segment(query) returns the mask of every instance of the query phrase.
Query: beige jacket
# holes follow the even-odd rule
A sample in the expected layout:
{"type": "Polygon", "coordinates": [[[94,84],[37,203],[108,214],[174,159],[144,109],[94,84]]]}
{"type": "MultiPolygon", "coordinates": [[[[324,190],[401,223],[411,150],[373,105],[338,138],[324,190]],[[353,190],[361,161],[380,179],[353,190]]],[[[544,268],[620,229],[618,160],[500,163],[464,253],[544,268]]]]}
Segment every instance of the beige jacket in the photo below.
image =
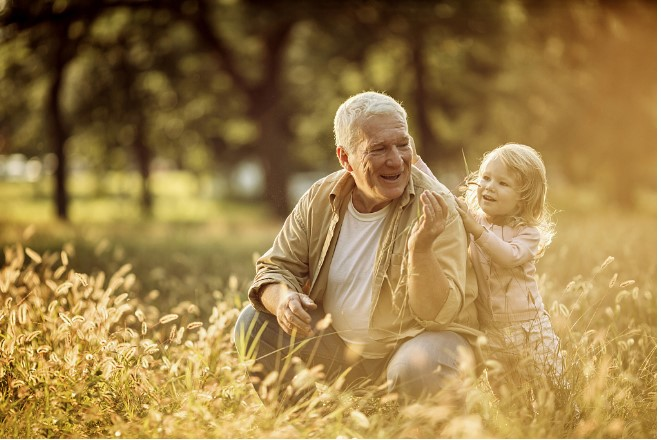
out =
{"type": "MultiPolygon", "coordinates": [[[[384,230],[376,256],[372,288],[373,292],[369,323],[371,338],[394,345],[399,340],[414,336],[425,330],[437,331],[450,330],[459,333],[474,345],[479,332],[476,307],[477,285],[467,252],[467,236],[452,195],[446,187],[412,167],[410,182],[402,196],[391,203],[384,230]],[[419,215],[421,208],[419,197],[426,188],[441,193],[449,207],[448,220],[445,231],[435,240],[434,251],[450,283],[448,299],[433,321],[423,320],[416,316],[409,307],[407,287],[407,242],[410,230],[419,215]]],[[[350,174],[343,169],[316,182],[301,198],[285,222],[272,247],[257,262],[257,273],[249,292],[249,298],[257,310],[265,311],[257,293],[264,284],[285,283],[291,290],[308,293],[316,303],[321,306],[326,288],[329,268],[342,223],[355,183],[350,174]]]]}

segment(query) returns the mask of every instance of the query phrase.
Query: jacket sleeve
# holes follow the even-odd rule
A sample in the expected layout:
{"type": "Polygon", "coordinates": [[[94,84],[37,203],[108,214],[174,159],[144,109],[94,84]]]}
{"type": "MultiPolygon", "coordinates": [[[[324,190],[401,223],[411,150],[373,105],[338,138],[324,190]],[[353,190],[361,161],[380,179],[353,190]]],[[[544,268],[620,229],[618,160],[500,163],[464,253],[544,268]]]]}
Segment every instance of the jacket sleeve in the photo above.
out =
{"type": "MultiPolygon", "coordinates": [[[[434,243],[434,251],[436,258],[448,280],[449,284],[448,297],[433,321],[422,320],[414,314],[417,320],[423,327],[438,330],[443,329],[456,320],[464,304],[465,298],[465,289],[467,252],[467,237],[461,220],[455,208],[455,202],[451,195],[443,194],[449,208],[448,219],[445,229],[436,239],[434,243]]],[[[428,287],[433,289],[434,285],[428,287]]]]}
{"type": "Polygon", "coordinates": [[[248,298],[258,311],[268,312],[261,302],[259,291],[262,286],[275,283],[283,283],[290,289],[301,293],[305,282],[309,275],[309,237],[307,225],[307,216],[309,209],[312,187],[298,202],[284,223],[271,248],[256,261],[256,275],[248,293],[248,298]]]}
{"type": "Polygon", "coordinates": [[[511,241],[504,240],[485,228],[479,238],[474,241],[476,245],[485,252],[491,258],[493,262],[506,268],[511,268],[520,266],[534,259],[540,242],[540,233],[538,229],[533,227],[524,227],[517,234],[516,232],[511,241]]]}

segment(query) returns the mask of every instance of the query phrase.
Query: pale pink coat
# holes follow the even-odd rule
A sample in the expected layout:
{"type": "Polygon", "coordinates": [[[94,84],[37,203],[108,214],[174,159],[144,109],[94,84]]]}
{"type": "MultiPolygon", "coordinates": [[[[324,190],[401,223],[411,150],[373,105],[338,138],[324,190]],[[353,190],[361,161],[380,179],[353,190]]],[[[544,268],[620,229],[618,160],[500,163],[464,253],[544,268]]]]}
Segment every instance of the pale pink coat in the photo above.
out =
{"type": "Polygon", "coordinates": [[[483,216],[476,219],[485,228],[477,240],[471,239],[470,256],[476,273],[478,284],[478,309],[481,325],[487,325],[493,322],[503,323],[530,320],[538,317],[544,313],[544,306],[535,277],[535,260],[540,240],[540,233],[537,228],[529,226],[516,227],[492,225],[483,216]]]}

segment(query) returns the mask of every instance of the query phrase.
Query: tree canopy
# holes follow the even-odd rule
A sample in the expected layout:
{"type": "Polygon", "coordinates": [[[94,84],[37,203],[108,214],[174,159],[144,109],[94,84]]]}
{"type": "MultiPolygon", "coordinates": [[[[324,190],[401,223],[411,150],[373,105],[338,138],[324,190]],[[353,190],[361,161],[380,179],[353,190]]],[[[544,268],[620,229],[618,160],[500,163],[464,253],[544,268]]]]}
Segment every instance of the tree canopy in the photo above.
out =
{"type": "Polygon", "coordinates": [[[511,140],[526,143],[540,150],[548,162],[574,184],[604,186],[618,203],[629,206],[636,188],[655,188],[656,174],[656,2],[646,1],[471,0],[407,1],[185,0],[12,0],[0,4],[0,154],[19,152],[34,156],[53,151],[57,155],[56,196],[59,217],[67,217],[66,174],[73,156],[100,170],[134,168],[143,176],[143,206],[148,214],[151,203],[149,177],[154,158],[165,158],[194,173],[230,168],[246,157],[258,158],[265,173],[266,198],[279,216],[289,213],[285,186],[293,171],[336,168],[331,121],[337,107],[346,97],[364,90],[383,90],[402,102],[410,114],[410,129],[425,160],[442,168],[452,163],[463,169],[462,151],[474,166],[482,152],[511,140]]]}

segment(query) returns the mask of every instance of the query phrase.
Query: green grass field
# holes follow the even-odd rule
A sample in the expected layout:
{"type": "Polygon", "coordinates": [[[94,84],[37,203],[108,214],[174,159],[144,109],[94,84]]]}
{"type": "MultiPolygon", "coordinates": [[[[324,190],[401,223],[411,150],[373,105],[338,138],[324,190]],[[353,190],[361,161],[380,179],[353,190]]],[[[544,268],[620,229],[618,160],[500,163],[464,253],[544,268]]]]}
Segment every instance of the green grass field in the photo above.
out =
{"type": "MultiPolygon", "coordinates": [[[[274,401],[263,406],[244,373],[245,360],[240,360],[229,338],[254,270],[254,256],[268,248],[279,226],[260,206],[215,203],[211,220],[190,219],[161,221],[108,219],[101,212],[80,200],[80,212],[95,211],[94,215],[71,225],[52,222],[17,204],[17,196],[10,214],[0,219],[0,243],[4,246],[0,283],[0,437],[205,438],[418,438],[422,437],[647,438],[657,437],[656,218],[650,213],[565,210],[558,214],[558,236],[538,266],[545,301],[566,353],[569,392],[561,395],[541,381],[535,393],[536,408],[531,409],[526,394],[516,389],[497,401],[482,378],[466,368],[459,389],[404,407],[375,387],[359,392],[338,389],[338,384],[321,385],[310,400],[282,412],[274,401]],[[572,404],[581,409],[576,420],[572,404]],[[463,405],[451,405],[458,397],[463,405]]],[[[317,370],[303,370],[288,392],[319,378],[317,370]]],[[[186,200],[193,209],[198,201],[186,200]]]]}

